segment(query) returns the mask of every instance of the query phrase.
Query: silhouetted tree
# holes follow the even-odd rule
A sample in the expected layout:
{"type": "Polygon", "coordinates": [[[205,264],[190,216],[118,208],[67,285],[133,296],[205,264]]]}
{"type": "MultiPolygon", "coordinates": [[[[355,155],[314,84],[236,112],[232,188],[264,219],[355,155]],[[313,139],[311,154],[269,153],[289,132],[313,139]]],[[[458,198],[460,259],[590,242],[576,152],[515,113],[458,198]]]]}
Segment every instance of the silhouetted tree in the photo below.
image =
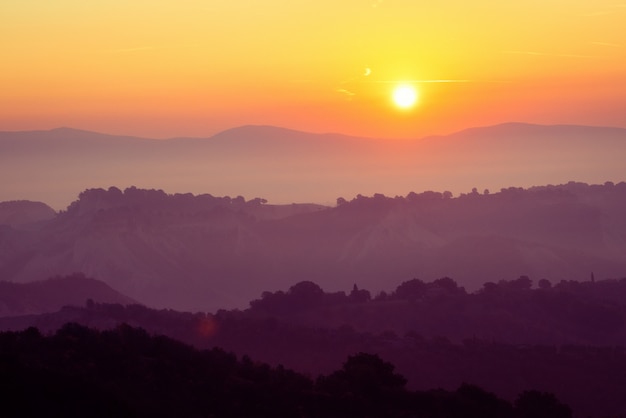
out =
{"type": "Polygon", "coordinates": [[[551,282],[547,279],[543,278],[544,279],[540,279],[538,283],[538,287],[541,289],[550,289],[552,286],[551,282]]]}
{"type": "Polygon", "coordinates": [[[495,394],[488,392],[477,386],[464,383],[457,389],[456,394],[462,407],[462,416],[468,418],[507,418],[511,416],[512,410],[510,403],[498,398],[495,394]]]}
{"type": "Polygon", "coordinates": [[[450,293],[465,293],[465,289],[459,286],[454,280],[449,277],[443,277],[432,282],[432,287],[443,289],[450,293]]]}
{"type": "Polygon", "coordinates": [[[532,390],[523,392],[519,395],[514,404],[516,417],[521,418],[571,418],[572,414],[571,409],[566,405],[557,400],[553,394],[532,390]]]}
{"type": "Polygon", "coordinates": [[[342,369],[326,377],[322,377],[318,381],[320,388],[334,394],[345,394],[350,393],[354,395],[367,397],[379,395],[384,392],[404,389],[407,380],[401,375],[394,373],[394,366],[390,363],[384,361],[377,355],[364,353],[360,353],[353,356],[349,356],[342,369]]]}
{"type": "Polygon", "coordinates": [[[427,289],[427,285],[420,279],[414,278],[414,279],[407,281],[401,283],[396,289],[393,295],[395,298],[407,300],[413,300],[417,299],[421,297],[426,293],[427,289]]]}
{"type": "Polygon", "coordinates": [[[352,301],[359,303],[367,302],[371,300],[371,295],[369,291],[364,289],[358,289],[357,285],[355,283],[349,296],[352,301]]]}

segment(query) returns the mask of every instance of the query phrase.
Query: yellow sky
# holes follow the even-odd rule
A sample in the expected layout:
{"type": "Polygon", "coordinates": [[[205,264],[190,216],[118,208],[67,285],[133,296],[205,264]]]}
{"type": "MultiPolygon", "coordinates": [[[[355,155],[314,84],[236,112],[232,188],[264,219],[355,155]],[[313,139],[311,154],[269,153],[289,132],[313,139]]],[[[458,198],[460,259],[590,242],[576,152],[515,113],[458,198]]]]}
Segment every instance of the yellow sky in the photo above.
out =
{"type": "Polygon", "coordinates": [[[268,124],[315,132],[332,132],[382,137],[417,137],[428,134],[447,133],[467,127],[511,121],[626,126],[626,0],[531,0],[515,2],[497,0],[451,1],[381,0],[284,0],[277,1],[229,0],[3,0],[0,4],[0,130],[44,129],[62,126],[155,137],[207,136],[230,127],[246,124],[268,124]],[[412,81],[420,93],[419,105],[409,112],[399,111],[391,105],[391,90],[398,81],[412,81]]]}

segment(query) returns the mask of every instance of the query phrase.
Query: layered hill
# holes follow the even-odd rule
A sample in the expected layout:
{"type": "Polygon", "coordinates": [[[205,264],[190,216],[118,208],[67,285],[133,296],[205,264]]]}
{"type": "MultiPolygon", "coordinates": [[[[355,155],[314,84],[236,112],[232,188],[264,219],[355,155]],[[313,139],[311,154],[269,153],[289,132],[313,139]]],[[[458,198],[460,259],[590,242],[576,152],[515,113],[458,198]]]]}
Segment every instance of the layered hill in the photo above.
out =
{"type": "MultiPolygon", "coordinates": [[[[54,313],[0,319],[0,330],[22,330],[34,326],[47,335],[74,329],[84,336],[88,332],[76,323],[113,333],[128,329],[126,324],[142,328],[141,333],[165,335],[201,348],[220,348],[282,369],[286,367],[311,376],[328,373],[339,367],[346,357],[361,352],[391,359],[412,389],[438,388],[452,390],[465,383],[476,384],[506,399],[513,400],[519,392],[531,389],[553,393],[573,408],[575,416],[592,417],[618,416],[626,410],[626,376],[618,371],[626,368],[626,352],[623,347],[626,337],[626,280],[562,281],[553,285],[544,279],[536,289],[529,278],[521,277],[515,280],[485,283],[480,290],[469,294],[449,277],[429,282],[412,279],[371,299],[369,290],[355,288],[350,292],[326,292],[313,282],[299,282],[288,289],[265,293],[245,310],[192,313],[150,309],[145,306],[95,303],[80,307],[66,307],[54,313]]],[[[32,328],[24,334],[34,336],[32,328]]]]}
{"type": "Polygon", "coordinates": [[[56,212],[50,207],[43,202],[21,201],[8,201],[6,202],[0,202],[0,225],[21,226],[41,221],[50,220],[56,216],[56,212]]]}
{"type": "Polygon", "coordinates": [[[525,275],[536,281],[545,277],[556,283],[562,279],[623,278],[626,272],[626,183],[598,185],[571,183],[559,186],[504,189],[497,193],[471,193],[455,197],[448,193],[427,192],[392,198],[379,195],[340,201],[336,208],[313,205],[268,205],[264,200],[185,194],[169,195],[160,190],[125,189],[87,189],[67,210],[35,229],[22,230],[9,227],[0,230],[0,278],[18,283],[44,279],[52,274],[70,274],[79,270],[150,306],[194,310],[242,307],[261,293],[287,287],[298,281],[311,280],[331,291],[349,290],[355,283],[377,292],[414,277],[433,280],[447,275],[469,290],[475,290],[487,281],[495,282],[525,275]]]}
{"type": "Polygon", "coordinates": [[[84,306],[88,300],[92,303],[117,303],[125,305],[137,302],[119,293],[101,281],[87,278],[79,273],[70,276],[53,278],[41,281],[26,283],[15,283],[0,281],[0,317],[56,312],[66,305],[84,306]]]}
{"type": "MultiPolygon", "coordinates": [[[[54,334],[45,336],[33,328],[20,332],[0,333],[0,364],[6,386],[1,409],[3,416],[35,417],[46,416],[83,417],[185,417],[208,416],[233,417],[325,417],[382,416],[390,418],[413,416],[478,417],[487,418],[507,417],[526,418],[572,418],[572,410],[551,394],[533,390],[520,392],[514,402],[502,399],[478,386],[465,383],[451,391],[436,389],[413,391],[406,389],[406,378],[394,371],[395,366],[375,355],[363,353],[349,356],[341,369],[315,379],[285,368],[251,361],[249,357],[238,358],[231,353],[218,349],[200,351],[164,336],[151,336],[143,330],[124,325],[103,332],[69,323],[54,334]]],[[[607,408],[594,408],[592,412],[603,413],[607,408]]]]}
{"type": "Polygon", "coordinates": [[[43,131],[21,132],[0,132],[0,179],[11,179],[0,187],[0,200],[33,199],[45,201],[57,210],[65,208],[79,190],[116,185],[123,188],[133,185],[138,187],[223,195],[261,196],[274,203],[308,202],[331,203],[341,195],[349,199],[359,193],[366,194],[404,195],[410,191],[449,190],[456,194],[473,188],[497,190],[508,186],[527,187],[539,184],[560,184],[571,180],[593,183],[624,180],[626,173],[622,158],[626,153],[626,129],[577,126],[546,126],[511,123],[491,127],[475,128],[449,135],[408,140],[395,140],[351,137],[337,134],[314,134],[266,126],[248,126],[232,129],[208,138],[178,138],[162,140],[107,135],[65,128],[43,131]]]}

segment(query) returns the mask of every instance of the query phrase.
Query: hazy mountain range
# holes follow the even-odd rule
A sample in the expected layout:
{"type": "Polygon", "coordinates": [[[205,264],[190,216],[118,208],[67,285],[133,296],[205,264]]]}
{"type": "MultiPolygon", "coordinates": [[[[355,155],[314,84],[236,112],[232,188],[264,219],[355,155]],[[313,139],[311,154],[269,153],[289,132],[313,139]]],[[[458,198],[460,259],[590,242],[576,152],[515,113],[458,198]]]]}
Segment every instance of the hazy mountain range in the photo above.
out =
{"type": "Polygon", "coordinates": [[[467,192],[473,188],[498,190],[504,187],[564,183],[572,180],[590,183],[617,182],[626,178],[626,169],[622,161],[626,151],[626,129],[577,126],[547,126],[510,123],[489,127],[470,129],[449,135],[409,140],[395,140],[351,137],[337,134],[313,134],[266,126],[248,126],[232,129],[208,138],[178,138],[163,140],[108,135],[65,128],[46,131],[0,132],[0,200],[42,200],[58,210],[66,207],[82,189],[115,185],[123,189],[130,186],[231,196],[262,197],[273,203],[311,202],[332,204],[340,195],[349,199],[358,194],[404,195],[410,191],[449,190],[454,193],[467,192]]]}
{"type": "Polygon", "coordinates": [[[534,280],[590,280],[592,274],[599,278],[620,278],[626,276],[626,183],[595,185],[574,182],[559,186],[505,189],[496,193],[469,193],[456,197],[440,192],[409,193],[406,197],[361,196],[329,208],[316,205],[269,205],[262,200],[186,194],[167,195],[164,191],[129,188],[89,189],[55,218],[35,224],[0,227],[0,277],[6,281],[27,282],[79,271],[100,280],[126,295],[150,306],[202,311],[244,306],[265,291],[286,288],[301,280],[311,280],[331,291],[350,290],[354,283],[377,292],[414,277],[430,280],[450,276],[471,292],[486,282],[528,276],[534,280]]]}

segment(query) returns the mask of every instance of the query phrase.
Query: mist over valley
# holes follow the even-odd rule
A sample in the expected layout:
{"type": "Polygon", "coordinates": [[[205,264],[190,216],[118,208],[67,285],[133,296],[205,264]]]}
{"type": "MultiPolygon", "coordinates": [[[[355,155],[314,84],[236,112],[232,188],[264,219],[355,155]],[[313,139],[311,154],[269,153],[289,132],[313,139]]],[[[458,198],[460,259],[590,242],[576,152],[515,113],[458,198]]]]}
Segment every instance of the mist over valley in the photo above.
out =
{"type": "Polygon", "coordinates": [[[45,202],[57,210],[64,210],[83,189],[115,186],[122,189],[132,186],[148,189],[162,189],[170,193],[212,194],[218,196],[243,196],[249,199],[260,197],[274,204],[309,203],[333,205],[339,196],[350,200],[358,194],[369,196],[379,192],[387,196],[405,195],[410,192],[449,191],[456,195],[473,189],[497,191],[504,188],[566,183],[572,181],[601,184],[607,181],[620,182],[625,178],[622,156],[626,154],[626,129],[599,127],[510,123],[488,127],[469,129],[450,135],[408,140],[362,138],[336,134],[314,134],[267,126],[246,126],[228,130],[209,138],[178,138],[163,140],[108,135],[65,128],[43,131],[19,132],[0,132],[0,178],[8,179],[0,190],[0,200],[32,200],[45,202]]]}

